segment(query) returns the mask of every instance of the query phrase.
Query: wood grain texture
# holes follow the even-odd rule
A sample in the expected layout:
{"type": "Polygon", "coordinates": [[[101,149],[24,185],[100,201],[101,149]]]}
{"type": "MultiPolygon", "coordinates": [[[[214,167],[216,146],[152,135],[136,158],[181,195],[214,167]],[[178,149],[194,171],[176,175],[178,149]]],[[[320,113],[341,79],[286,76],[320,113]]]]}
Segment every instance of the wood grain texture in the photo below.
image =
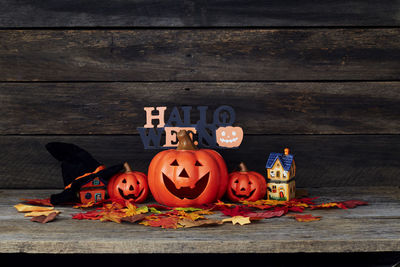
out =
{"type": "Polygon", "coordinates": [[[400,20],[399,12],[400,6],[397,0],[374,1],[370,0],[366,1],[353,0],[343,1],[328,0],[323,2],[308,0],[298,1],[294,0],[282,1],[262,1],[258,0],[242,1],[233,0],[225,1],[183,0],[144,0],[85,1],[62,0],[56,1],[45,0],[37,1],[23,1],[1,0],[0,27],[110,27],[215,27],[238,27],[255,26],[259,27],[294,26],[400,26],[400,20]]]}
{"type": "Polygon", "coordinates": [[[228,81],[334,80],[400,80],[400,44],[398,40],[400,29],[396,28],[376,29],[232,29],[168,30],[164,29],[150,30],[146,29],[128,30],[6,30],[0,31],[0,81],[228,81]]]}
{"type": "Polygon", "coordinates": [[[3,114],[0,118],[0,134],[138,134],[137,127],[142,127],[146,122],[145,106],[168,106],[164,119],[167,121],[173,106],[193,105],[191,119],[194,124],[200,117],[196,106],[209,105],[208,121],[212,123],[212,116],[215,109],[221,105],[228,104],[236,110],[236,124],[241,126],[247,134],[400,134],[400,126],[398,120],[400,113],[400,101],[399,82],[303,83],[195,83],[191,82],[175,83],[166,83],[0,83],[0,106],[3,114]]]}
{"type": "MultiPolygon", "coordinates": [[[[297,187],[371,186],[398,186],[400,174],[400,135],[270,135],[266,136],[252,135],[245,135],[242,145],[239,149],[229,150],[218,150],[225,159],[229,171],[233,171],[241,161],[245,161],[249,169],[265,174],[265,165],[270,152],[282,152],[284,147],[289,147],[294,155],[297,167],[296,182],[297,187]]],[[[46,143],[55,141],[73,143],[87,150],[99,161],[109,166],[127,161],[136,170],[146,172],[151,159],[161,150],[144,150],[139,136],[0,136],[0,161],[3,165],[0,169],[0,188],[19,188],[23,189],[34,188],[63,188],[60,164],[50,155],[44,147],[46,143]]]]}
{"type": "MultiPolygon", "coordinates": [[[[13,205],[20,203],[20,198],[44,198],[59,191],[53,190],[0,190],[0,253],[59,253],[63,254],[78,253],[270,253],[323,252],[367,252],[400,251],[400,229],[399,225],[400,189],[392,187],[340,187],[338,188],[327,188],[309,189],[309,195],[321,197],[316,202],[342,201],[354,199],[367,201],[369,205],[347,210],[334,209],[328,210],[312,210],[313,216],[323,216],[320,221],[301,223],[288,216],[266,219],[243,226],[228,224],[212,227],[203,227],[172,230],[148,227],[136,224],[73,220],[70,215],[79,211],[70,207],[56,207],[62,212],[56,220],[45,225],[34,223],[16,211],[13,205]]],[[[215,214],[212,218],[223,218],[223,215],[215,214]]]]}

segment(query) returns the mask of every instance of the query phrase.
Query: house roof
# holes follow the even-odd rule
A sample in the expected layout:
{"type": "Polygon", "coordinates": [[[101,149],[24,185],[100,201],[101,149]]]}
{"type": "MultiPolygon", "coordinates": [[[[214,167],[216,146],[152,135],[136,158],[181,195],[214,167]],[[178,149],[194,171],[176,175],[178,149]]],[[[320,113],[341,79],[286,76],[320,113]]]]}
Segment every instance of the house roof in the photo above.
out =
{"type": "Polygon", "coordinates": [[[285,155],[282,153],[278,153],[272,152],[270,154],[266,164],[266,168],[272,168],[278,158],[282,165],[282,166],[285,171],[289,171],[292,164],[294,160],[294,156],[291,154],[285,155]]]}

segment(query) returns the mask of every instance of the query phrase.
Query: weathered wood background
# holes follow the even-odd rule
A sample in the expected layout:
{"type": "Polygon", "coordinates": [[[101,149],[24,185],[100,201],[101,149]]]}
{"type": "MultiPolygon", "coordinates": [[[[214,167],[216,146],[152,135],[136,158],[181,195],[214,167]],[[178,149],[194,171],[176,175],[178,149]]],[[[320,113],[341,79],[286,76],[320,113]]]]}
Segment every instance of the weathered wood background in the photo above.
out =
{"type": "Polygon", "coordinates": [[[143,149],[136,127],[141,127],[145,122],[144,106],[209,105],[211,109],[227,103],[236,109],[238,125],[244,128],[245,138],[240,150],[220,150],[232,170],[239,161],[245,159],[251,168],[263,172],[268,152],[278,152],[288,145],[296,156],[298,170],[297,185],[301,187],[383,185],[400,185],[400,2],[395,0],[379,1],[310,1],[200,1],[190,0],[180,1],[148,0],[82,1],[62,0],[22,1],[0,0],[0,188],[58,188],[62,186],[59,164],[45,150],[44,145],[51,141],[74,142],[108,165],[128,160],[137,170],[146,171],[148,164],[157,151],[143,149]]]}

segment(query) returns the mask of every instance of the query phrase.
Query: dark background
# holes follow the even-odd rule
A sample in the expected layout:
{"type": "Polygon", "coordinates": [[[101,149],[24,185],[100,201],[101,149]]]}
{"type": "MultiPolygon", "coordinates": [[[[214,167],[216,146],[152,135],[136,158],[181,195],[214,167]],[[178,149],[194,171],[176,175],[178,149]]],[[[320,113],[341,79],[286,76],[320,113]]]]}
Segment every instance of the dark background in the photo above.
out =
{"type": "Polygon", "coordinates": [[[145,125],[145,106],[167,106],[166,119],[173,106],[193,106],[208,105],[211,112],[224,103],[233,106],[236,112],[236,124],[244,128],[245,138],[239,150],[220,150],[231,171],[244,159],[249,168],[265,174],[264,166],[270,152],[281,152],[284,147],[290,147],[298,167],[296,182],[298,187],[399,185],[400,167],[400,97],[399,88],[400,68],[400,1],[208,1],[102,0],[22,1],[0,0],[0,143],[1,149],[0,188],[62,188],[59,165],[44,148],[45,143],[53,141],[72,142],[84,148],[106,165],[128,161],[136,170],[145,171],[156,150],[144,150],[136,128],[145,125]]]}
{"type": "Polygon", "coordinates": [[[145,171],[151,159],[158,151],[144,150],[136,128],[145,125],[145,106],[168,106],[167,115],[173,106],[190,106],[208,105],[211,110],[226,103],[235,108],[237,125],[243,127],[246,136],[239,150],[220,150],[231,171],[240,160],[245,160],[249,168],[263,173],[269,152],[282,152],[284,147],[290,147],[298,168],[296,182],[298,187],[347,186],[399,186],[400,168],[400,88],[400,2],[395,0],[379,1],[311,1],[242,1],[96,0],[75,1],[69,0],[36,0],[26,1],[0,0],[0,162],[0,188],[62,188],[62,182],[59,165],[43,147],[47,142],[56,141],[71,142],[83,147],[107,165],[128,161],[136,170],[145,171]]]}

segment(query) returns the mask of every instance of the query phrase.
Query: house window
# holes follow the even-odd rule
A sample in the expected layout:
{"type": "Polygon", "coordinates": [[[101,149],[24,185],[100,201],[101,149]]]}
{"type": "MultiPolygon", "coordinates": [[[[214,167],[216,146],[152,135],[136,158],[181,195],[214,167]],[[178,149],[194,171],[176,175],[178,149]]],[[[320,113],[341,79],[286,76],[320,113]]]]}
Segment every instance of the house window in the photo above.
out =
{"type": "Polygon", "coordinates": [[[288,172],[287,171],[283,171],[283,178],[287,178],[288,176],[288,172]]]}
{"type": "Polygon", "coordinates": [[[275,172],[272,170],[270,170],[270,175],[272,178],[275,177],[275,172]]]}
{"type": "Polygon", "coordinates": [[[99,185],[100,183],[101,182],[97,179],[96,179],[94,180],[93,181],[93,185],[99,185]]]}
{"type": "Polygon", "coordinates": [[[95,200],[96,202],[102,200],[102,196],[101,193],[96,193],[95,196],[95,200]]]}
{"type": "Polygon", "coordinates": [[[273,185],[272,188],[272,192],[275,193],[276,193],[277,189],[276,191],[276,185],[273,185]]]}
{"type": "Polygon", "coordinates": [[[277,171],[276,176],[278,178],[280,178],[280,171],[277,171]]]}

